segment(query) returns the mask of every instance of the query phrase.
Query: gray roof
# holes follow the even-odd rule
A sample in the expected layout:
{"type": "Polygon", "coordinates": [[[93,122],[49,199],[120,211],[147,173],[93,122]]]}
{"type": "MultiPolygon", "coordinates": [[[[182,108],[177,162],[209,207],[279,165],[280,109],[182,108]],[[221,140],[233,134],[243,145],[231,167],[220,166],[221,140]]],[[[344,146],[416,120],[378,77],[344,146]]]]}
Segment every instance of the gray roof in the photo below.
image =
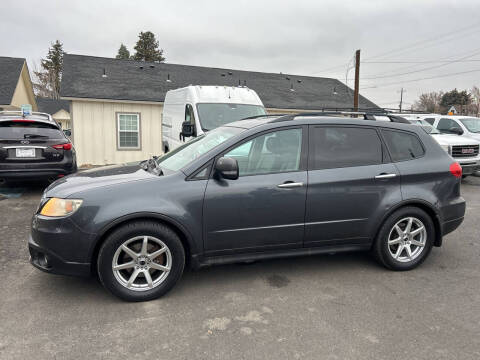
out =
{"type": "Polygon", "coordinates": [[[12,99],[18,82],[25,59],[23,58],[0,57],[0,105],[6,105],[11,104],[12,99]]]}
{"type": "MultiPolygon", "coordinates": [[[[167,91],[191,85],[208,85],[231,86],[245,85],[256,91],[267,108],[275,108],[317,110],[323,108],[340,108],[353,107],[353,91],[337,79],[272,73],[255,72],[229,69],[204,67],[164,63],[156,63],[78,55],[66,54],[64,58],[61,88],[61,97],[89,98],[123,100],[163,102],[167,91]]],[[[361,96],[359,108],[378,107],[373,103],[361,96]]]]}
{"type": "Polygon", "coordinates": [[[52,115],[56,113],[60,110],[62,109],[68,112],[70,112],[70,101],[68,100],[53,99],[47,98],[43,98],[37,97],[36,100],[39,112],[43,112],[52,115]]]}

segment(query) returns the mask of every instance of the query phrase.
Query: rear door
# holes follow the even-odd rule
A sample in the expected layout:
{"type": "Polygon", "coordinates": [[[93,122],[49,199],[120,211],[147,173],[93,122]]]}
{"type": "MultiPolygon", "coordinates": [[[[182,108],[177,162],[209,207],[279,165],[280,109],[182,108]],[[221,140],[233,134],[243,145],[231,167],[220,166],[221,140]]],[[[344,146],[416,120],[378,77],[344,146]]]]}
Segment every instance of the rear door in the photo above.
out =
{"type": "Polygon", "coordinates": [[[370,244],[373,229],[388,208],[401,200],[399,174],[395,165],[390,162],[388,154],[375,127],[328,125],[311,125],[309,133],[309,158],[308,173],[309,183],[307,193],[304,247],[309,247],[344,244],[370,244]]]}
{"type": "Polygon", "coordinates": [[[60,147],[55,149],[53,146],[68,142],[62,131],[56,125],[34,121],[19,119],[17,120],[6,120],[0,122],[0,162],[10,164],[21,164],[33,162],[37,163],[48,162],[58,162],[63,160],[64,150],[60,147]]]}

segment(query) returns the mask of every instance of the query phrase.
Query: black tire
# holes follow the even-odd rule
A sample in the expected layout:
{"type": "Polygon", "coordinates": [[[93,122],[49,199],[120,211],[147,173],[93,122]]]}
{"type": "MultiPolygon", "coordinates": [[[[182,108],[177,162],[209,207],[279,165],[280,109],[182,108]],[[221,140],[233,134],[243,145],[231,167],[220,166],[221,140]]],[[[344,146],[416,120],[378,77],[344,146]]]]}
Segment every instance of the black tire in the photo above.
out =
{"type": "Polygon", "coordinates": [[[378,261],[388,269],[396,271],[405,271],[413,269],[420,265],[428,256],[432,248],[435,236],[435,230],[433,222],[431,218],[426,212],[419,208],[409,206],[398,210],[388,217],[381,227],[375,240],[372,250],[374,255],[378,261]],[[416,218],[422,222],[426,231],[426,235],[425,244],[423,250],[419,253],[417,257],[410,261],[406,262],[402,262],[395,259],[390,250],[388,242],[390,234],[397,222],[409,217],[416,218]]]}
{"type": "Polygon", "coordinates": [[[101,247],[99,253],[97,261],[97,268],[99,279],[103,286],[116,296],[124,300],[133,302],[146,301],[158,298],[162,296],[172,289],[181,276],[183,272],[185,264],[185,251],[181,242],[177,234],[167,226],[153,221],[135,221],[122,226],[109,235],[101,247]],[[115,276],[112,267],[112,263],[115,253],[120,246],[126,241],[137,236],[151,236],[160,239],[169,249],[172,257],[171,268],[165,279],[157,286],[151,289],[140,291],[131,290],[120,283],[115,276]]]}

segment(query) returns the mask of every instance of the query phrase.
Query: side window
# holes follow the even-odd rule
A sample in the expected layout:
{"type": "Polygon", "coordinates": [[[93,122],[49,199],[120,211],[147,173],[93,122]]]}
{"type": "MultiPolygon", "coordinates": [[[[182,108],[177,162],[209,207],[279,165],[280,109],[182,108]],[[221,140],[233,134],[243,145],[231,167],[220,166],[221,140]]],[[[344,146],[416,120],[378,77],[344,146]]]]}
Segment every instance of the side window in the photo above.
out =
{"type": "Polygon", "coordinates": [[[458,129],[458,131],[462,131],[462,130],[461,126],[454,121],[454,120],[446,118],[441,118],[436,128],[442,132],[453,133],[455,133],[455,129],[458,129]]]}
{"type": "Polygon", "coordinates": [[[423,156],[424,152],[424,149],[419,139],[416,135],[409,133],[401,131],[387,130],[382,130],[383,135],[391,154],[393,161],[400,161],[411,160],[423,156]]]}
{"type": "Polygon", "coordinates": [[[381,164],[383,155],[382,150],[382,143],[375,129],[347,127],[319,126],[311,128],[310,141],[311,146],[309,168],[312,170],[362,166],[367,165],[381,164]]]}
{"type": "Polygon", "coordinates": [[[424,120],[428,122],[429,124],[433,126],[434,122],[435,122],[435,118],[425,118],[424,120]]]}
{"type": "Polygon", "coordinates": [[[237,159],[239,166],[239,176],[298,171],[300,168],[300,164],[302,145],[302,129],[296,127],[295,129],[283,130],[268,133],[257,137],[236,147],[223,156],[237,159]]]}

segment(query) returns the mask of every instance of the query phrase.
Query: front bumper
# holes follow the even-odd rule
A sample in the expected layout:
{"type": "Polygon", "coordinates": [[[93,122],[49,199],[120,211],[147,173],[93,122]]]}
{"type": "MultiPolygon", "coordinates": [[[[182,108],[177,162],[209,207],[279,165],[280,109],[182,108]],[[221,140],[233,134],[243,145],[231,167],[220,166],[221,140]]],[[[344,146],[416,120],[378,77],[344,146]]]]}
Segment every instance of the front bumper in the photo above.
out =
{"type": "Polygon", "coordinates": [[[28,240],[28,244],[32,265],[43,271],[56,274],[80,276],[89,276],[91,272],[90,254],[95,235],[84,232],[69,217],[61,218],[49,218],[37,214],[33,216],[31,234],[28,240]]]}
{"type": "Polygon", "coordinates": [[[456,157],[452,158],[459,163],[459,164],[462,168],[462,174],[465,175],[470,175],[478,171],[480,171],[480,157],[468,158],[454,158],[456,157]]]}
{"type": "Polygon", "coordinates": [[[35,267],[45,272],[54,274],[78,276],[91,276],[91,263],[79,263],[66,261],[51,251],[41,247],[29,236],[28,243],[30,258],[30,263],[35,267]]]}

